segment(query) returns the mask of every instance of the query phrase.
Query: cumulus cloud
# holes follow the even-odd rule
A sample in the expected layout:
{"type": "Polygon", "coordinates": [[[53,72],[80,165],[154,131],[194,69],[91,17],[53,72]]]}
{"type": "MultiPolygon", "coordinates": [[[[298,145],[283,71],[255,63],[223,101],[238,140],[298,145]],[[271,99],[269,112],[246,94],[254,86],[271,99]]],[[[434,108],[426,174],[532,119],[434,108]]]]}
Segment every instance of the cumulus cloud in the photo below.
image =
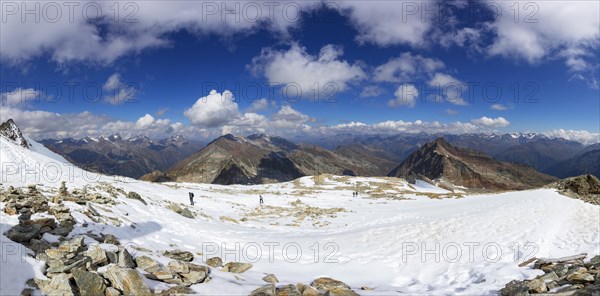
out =
{"type": "Polygon", "coordinates": [[[419,91],[414,85],[410,84],[401,84],[398,88],[394,93],[396,99],[388,100],[388,106],[393,107],[403,106],[414,107],[415,103],[416,103],[416,99],[419,95],[419,91]]]}
{"type": "Polygon", "coordinates": [[[426,34],[430,29],[432,24],[430,19],[422,15],[421,10],[424,5],[429,5],[429,8],[434,8],[434,1],[419,1],[331,1],[327,4],[338,10],[350,19],[353,26],[358,30],[359,34],[356,39],[362,43],[368,42],[382,46],[387,46],[401,44],[407,44],[413,46],[422,46],[425,42],[426,34]]]}
{"type": "Polygon", "coordinates": [[[3,107],[13,107],[24,104],[29,101],[41,98],[43,94],[39,91],[31,88],[24,89],[22,88],[18,88],[13,91],[2,93],[0,96],[1,102],[3,107]]]}
{"type": "Polygon", "coordinates": [[[569,140],[576,141],[587,145],[588,144],[600,143],[600,133],[595,133],[584,130],[574,130],[557,129],[548,131],[541,133],[544,135],[551,138],[563,138],[569,140]]]}
{"type": "Polygon", "coordinates": [[[491,118],[484,116],[478,119],[471,120],[471,123],[480,126],[492,128],[499,128],[506,127],[510,125],[510,122],[503,117],[491,118]]]}
{"type": "Polygon", "coordinates": [[[190,108],[185,110],[184,114],[190,121],[194,125],[210,128],[224,125],[240,117],[237,103],[233,99],[233,95],[230,90],[225,90],[222,94],[217,92],[216,90],[212,90],[207,96],[199,98],[190,108]]]}
{"type": "Polygon", "coordinates": [[[389,82],[396,83],[413,82],[417,79],[429,79],[435,72],[445,68],[445,64],[440,60],[433,58],[427,58],[420,55],[414,55],[410,53],[402,53],[399,57],[388,60],[387,62],[375,68],[373,76],[373,80],[379,82],[389,82]]]}
{"type": "Polygon", "coordinates": [[[280,51],[269,48],[263,49],[260,55],[252,59],[252,63],[249,67],[255,74],[264,76],[268,82],[274,85],[288,85],[293,95],[300,94],[305,97],[314,97],[315,89],[318,87],[319,92],[324,92],[333,87],[335,91],[344,91],[350,83],[365,79],[366,75],[361,66],[339,59],[343,54],[343,50],[339,47],[332,45],[327,45],[322,47],[318,55],[310,55],[305,48],[295,43],[286,51],[280,51]]]}
{"type": "Polygon", "coordinates": [[[246,111],[247,112],[258,112],[266,110],[269,106],[270,105],[269,100],[265,98],[261,98],[261,99],[255,101],[250,105],[246,111]]]}
{"type": "Polygon", "coordinates": [[[118,73],[114,73],[109,77],[101,89],[108,93],[104,98],[104,101],[114,105],[121,104],[127,102],[136,102],[137,88],[130,83],[125,83],[121,81],[121,75],[118,73]]]}

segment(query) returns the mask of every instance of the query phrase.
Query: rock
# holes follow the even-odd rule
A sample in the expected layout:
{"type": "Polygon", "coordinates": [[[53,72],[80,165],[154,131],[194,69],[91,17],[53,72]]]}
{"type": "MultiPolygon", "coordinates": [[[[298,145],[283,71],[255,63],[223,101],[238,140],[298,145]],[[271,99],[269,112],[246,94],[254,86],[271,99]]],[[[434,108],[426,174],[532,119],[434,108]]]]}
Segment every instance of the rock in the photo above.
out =
{"type": "Polygon", "coordinates": [[[190,209],[186,207],[182,209],[181,213],[178,213],[181,215],[187,218],[193,219],[195,218],[193,213],[189,210],[190,209]]]}
{"type": "Polygon", "coordinates": [[[167,266],[167,269],[173,273],[187,273],[189,272],[189,268],[187,264],[179,262],[174,260],[175,261],[170,261],[167,266]]]}
{"type": "Polygon", "coordinates": [[[172,287],[167,290],[161,292],[156,294],[162,296],[181,295],[185,295],[194,294],[194,291],[190,288],[186,286],[176,286],[172,287]]]}
{"type": "Polygon", "coordinates": [[[599,266],[600,268],[600,255],[597,255],[592,258],[591,258],[589,262],[594,266],[598,268],[599,266]]]}
{"type": "Polygon", "coordinates": [[[84,257],[77,260],[67,260],[67,261],[59,259],[52,260],[47,263],[49,267],[46,270],[47,273],[62,273],[69,272],[76,268],[82,267],[82,268],[86,266],[86,264],[90,263],[91,259],[88,257],[84,257]]]}
{"type": "Polygon", "coordinates": [[[128,193],[126,197],[130,199],[133,199],[138,200],[144,204],[144,205],[148,205],[147,204],[138,193],[132,191],[128,193]]]}
{"type": "Polygon", "coordinates": [[[575,271],[577,272],[570,273],[566,278],[569,282],[576,283],[593,283],[595,279],[593,275],[589,273],[580,271],[575,271]]]}
{"type": "Polygon", "coordinates": [[[18,243],[29,243],[32,239],[40,236],[41,226],[36,224],[22,225],[24,224],[17,224],[8,231],[6,235],[10,239],[18,243]]]}
{"type": "Polygon", "coordinates": [[[32,239],[30,242],[29,247],[36,255],[41,253],[45,253],[46,250],[52,248],[52,245],[44,240],[32,239]]]}
{"type": "Polygon", "coordinates": [[[119,248],[118,257],[118,265],[121,267],[134,268],[137,266],[136,265],[132,257],[126,248],[120,246],[119,248]]]}
{"type": "Polygon", "coordinates": [[[112,286],[119,290],[125,295],[148,296],[152,296],[152,293],[140,275],[137,271],[133,269],[120,267],[111,263],[107,268],[105,275],[110,282],[111,282],[112,286]]]}
{"type": "Polygon", "coordinates": [[[103,265],[107,263],[108,263],[108,257],[106,256],[106,252],[98,245],[94,245],[94,246],[88,249],[85,253],[85,255],[91,258],[91,263],[94,265],[103,265]]]}
{"type": "Polygon", "coordinates": [[[529,296],[529,288],[524,282],[520,281],[512,280],[514,281],[508,282],[504,288],[500,290],[500,295],[505,296],[529,296]]]}
{"type": "Polygon", "coordinates": [[[322,295],[318,292],[318,290],[313,287],[300,283],[299,283],[296,285],[302,296],[318,296],[322,295]]]}
{"type": "Polygon", "coordinates": [[[208,276],[210,272],[210,270],[208,267],[194,264],[190,263],[184,263],[188,266],[189,272],[187,273],[181,273],[179,274],[183,277],[183,281],[189,283],[193,284],[202,283],[208,276]]]}
{"type": "Polygon", "coordinates": [[[79,289],[80,296],[89,296],[104,295],[106,287],[103,278],[99,275],[95,273],[91,272],[83,271],[79,269],[73,269],[71,273],[72,273],[76,284],[79,289]]]}
{"type": "Polygon", "coordinates": [[[110,264],[113,263],[117,264],[118,262],[118,257],[117,253],[109,251],[108,252],[107,250],[106,255],[108,259],[108,263],[110,264]]]}
{"type": "Polygon", "coordinates": [[[159,263],[153,259],[147,256],[139,256],[135,258],[135,262],[139,268],[147,272],[152,273],[156,272],[162,269],[159,263]]]}
{"type": "Polygon", "coordinates": [[[266,285],[261,287],[254,290],[250,293],[250,296],[275,296],[276,294],[276,290],[275,285],[271,284],[270,285],[266,285]]]}
{"type": "Polygon", "coordinates": [[[280,281],[277,278],[274,274],[269,274],[262,278],[262,280],[268,283],[270,283],[274,284],[280,281]]]}
{"type": "Polygon", "coordinates": [[[40,288],[45,295],[52,296],[74,296],[75,294],[69,282],[69,275],[62,273],[53,277],[49,282],[46,282],[42,285],[40,285],[40,288]]]}
{"type": "Polygon", "coordinates": [[[221,258],[219,257],[212,257],[206,260],[206,264],[212,267],[217,268],[222,266],[223,264],[223,262],[221,258]]]}
{"type": "Polygon", "coordinates": [[[192,253],[188,251],[177,250],[173,250],[171,251],[165,251],[164,250],[163,255],[172,259],[173,259],[186,262],[190,262],[192,261],[194,257],[192,253]]]}
{"type": "Polygon", "coordinates": [[[547,291],[547,288],[545,283],[544,280],[540,279],[532,279],[534,280],[527,281],[526,284],[529,289],[530,292],[538,293],[542,293],[547,291]]]}
{"type": "Polygon", "coordinates": [[[116,245],[120,245],[120,243],[113,234],[107,234],[103,236],[103,243],[111,244],[116,245]]]}
{"type": "Polygon", "coordinates": [[[340,281],[331,278],[325,277],[324,277],[316,279],[309,285],[319,290],[326,290],[324,291],[330,290],[334,288],[339,288],[350,289],[350,287],[344,283],[340,281]]]}
{"type": "Polygon", "coordinates": [[[107,287],[105,291],[105,296],[121,296],[121,293],[116,289],[112,287],[107,287]]]}
{"type": "Polygon", "coordinates": [[[290,285],[280,286],[282,287],[277,287],[276,292],[276,296],[303,296],[295,285],[289,284],[290,285]]]}
{"type": "Polygon", "coordinates": [[[537,277],[539,279],[543,281],[557,281],[559,278],[554,271],[552,271],[550,272],[545,274],[537,277]]]}
{"type": "Polygon", "coordinates": [[[555,289],[560,287],[560,285],[555,281],[550,281],[550,282],[546,284],[546,285],[549,291],[550,290],[555,289]]]}
{"type": "Polygon", "coordinates": [[[554,266],[552,269],[556,274],[558,277],[562,277],[566,275],[569,270],[569,268],[566,264],[562,264],[562,263],[554,266]]]}
{"type": "Polygon", "coordinates": [[[252,264],[248,263],[232,262],[228,262],[223,266],[222,271],[226,272],[237,273],[242,273],[252,268],[253,266],[252,264]]]}

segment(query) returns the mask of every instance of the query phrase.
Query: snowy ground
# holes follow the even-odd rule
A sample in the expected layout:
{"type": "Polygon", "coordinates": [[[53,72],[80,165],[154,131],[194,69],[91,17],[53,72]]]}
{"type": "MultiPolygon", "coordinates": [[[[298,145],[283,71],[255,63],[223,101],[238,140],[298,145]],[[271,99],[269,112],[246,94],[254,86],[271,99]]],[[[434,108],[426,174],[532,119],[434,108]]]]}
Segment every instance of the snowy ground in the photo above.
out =
{"type": "MultiPolygon", "coordinates": [[[[154,184],[131,179],[101,176],[75,169],[61,157],[36,144],[29,150],[12,144],[2,138],[0,160],[2,164],[1,188],[10,186],[23,187],[34,183],[49,196],[54,195],[62,180],[66,180],[69,190],[86,186],[92,191],[104,184],[139,193],[148,205],[119,196],[117,206],[96,206],[103,215],[121,220],[121,225],[96,224],[80,212],[86,207],[67,202],[79,224],[71,235],[88,232],[113,234],[125,244],[136,245],[153,251],[175,249],[187,250],[197,254],[195,261],[199,263],[208,257],[219,256],[225,261],[251,262],[255,266],[244,274],[230,274],[213,269],[211,282],[191,286],[201,294],[247,294],[254,289],[265,284],[261,279],[265,274],[274,273],[282,284],[310,283],[315,278],[326,276],[343,281],[355,289],[365,286],[375,289],[371,291],[356,290],[362,295],[408,295],[423,294],[446,295],[480,295],[493,294],[511,280],[533,277],[540,271],[516,266],[521,262],[532,257],[555,257],[585,252],[591,255],[600,254],[600,207],[562,196],[550,189],[545,189],[497,194],[454,196],[444,190],[423,182],[411,185],[399,179],[324,176],[302,178],[293,182],[251,186],[226,186],[180,183],[154,184]],[[189,190],[195,193],[196,205],[190,209],[197,214],[196,220],[185,218],[167,208],[168,202],[187,204],[189,190]],[[264,197],[265,205],[259,206],[259,194],[264,197]],[[351,195],[354,190],[360,191],[358,198],[351,195]],[[87,222],[89,227],[80,227],[82,222],[87,222]]],[[[14,245],[2,235],[1,294],[19,294],[26,280],[34,276],[41,277],[41,264],[27,257],[26,250],[12,251],[14,245]]],[[[16,217],[0,212],[2,234],[18,222],[16,217]]],[[[152,289],[166,284],[147,280],[152,289]]],[[[165,261],[164,257],[154,254],[154,258],[165,261]]]]}

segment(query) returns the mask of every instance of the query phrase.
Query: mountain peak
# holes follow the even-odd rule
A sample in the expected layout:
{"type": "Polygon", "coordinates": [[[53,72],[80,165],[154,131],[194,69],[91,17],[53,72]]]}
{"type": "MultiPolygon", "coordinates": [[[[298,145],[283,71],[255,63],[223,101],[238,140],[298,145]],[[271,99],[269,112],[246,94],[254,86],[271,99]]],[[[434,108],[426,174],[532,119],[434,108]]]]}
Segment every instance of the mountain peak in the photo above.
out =
{"type": "Polygon", "coordinates": [[[23,147],[28,148],[30,145],[24,137],[15,122],[10,118],[5,122],[0,125],[0,135],[4,136],[5,137],[11,141],[23,147]]]}

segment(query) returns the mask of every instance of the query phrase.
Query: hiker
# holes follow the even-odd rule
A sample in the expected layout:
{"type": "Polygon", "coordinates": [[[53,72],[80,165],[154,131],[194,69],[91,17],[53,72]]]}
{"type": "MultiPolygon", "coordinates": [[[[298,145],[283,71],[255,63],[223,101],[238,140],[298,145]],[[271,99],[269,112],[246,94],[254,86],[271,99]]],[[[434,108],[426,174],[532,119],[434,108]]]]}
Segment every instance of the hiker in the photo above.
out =
{"type": "Polygon", "coordinates": [[[353,197],[357,196],[356,195],[356,192],[354,190],[353,192],[353,197]]]}
{"type": "Polygon", "coordinates": [[[259,195],[259,203],[262,205],[264,203],[262,195],[259,195]]]}
{"type": "Polygon", "coordinates": [[[191,205],[194,206],[194,199],[193,201],[194,197],[194,194],[191,192],[189,192],[189,196],[191,205]]]}

